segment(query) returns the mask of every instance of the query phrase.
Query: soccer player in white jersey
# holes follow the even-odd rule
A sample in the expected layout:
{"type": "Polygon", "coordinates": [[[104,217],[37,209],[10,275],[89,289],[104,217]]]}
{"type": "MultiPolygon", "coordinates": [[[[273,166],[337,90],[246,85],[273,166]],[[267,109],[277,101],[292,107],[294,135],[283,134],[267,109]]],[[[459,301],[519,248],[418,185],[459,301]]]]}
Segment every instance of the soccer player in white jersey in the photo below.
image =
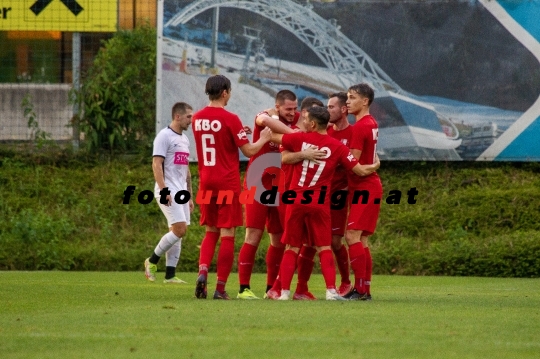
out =
{"type": "Polygon", "coordinates": [[[190,127],[192,116],[192,106],[183,102],[179,102],[172,107],[172,121],[170,125],[159,132],[154,141],[152,166],[154,177],[156,182],[154,190],[156,199],[160,208],[167,219],[169,230],[160,240],[150,257],[144,261],[145,275],[148,280],[154,282],[156,278],[157,264],[162,256],[166,254],[166,271],[164,283],[186,283],[176,276],[176,267],[180,259],[182,237],[186,234],[187,227],[190,223],[190,213],[193,209],[191,178],[189,167],[189,140],[183,132],[190,127]]]}

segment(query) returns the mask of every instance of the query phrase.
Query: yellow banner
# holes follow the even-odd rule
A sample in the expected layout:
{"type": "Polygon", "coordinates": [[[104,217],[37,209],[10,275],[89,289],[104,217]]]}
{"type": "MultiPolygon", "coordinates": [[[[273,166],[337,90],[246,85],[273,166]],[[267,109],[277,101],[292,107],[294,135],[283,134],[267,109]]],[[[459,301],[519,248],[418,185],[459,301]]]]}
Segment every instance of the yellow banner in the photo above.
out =
{"type": "Polygon", "coordinates": [[[0,0],[0,30],[41,31],[95,32],[115,32],[117,29],[118,8],[116,0],[0,0]]]}

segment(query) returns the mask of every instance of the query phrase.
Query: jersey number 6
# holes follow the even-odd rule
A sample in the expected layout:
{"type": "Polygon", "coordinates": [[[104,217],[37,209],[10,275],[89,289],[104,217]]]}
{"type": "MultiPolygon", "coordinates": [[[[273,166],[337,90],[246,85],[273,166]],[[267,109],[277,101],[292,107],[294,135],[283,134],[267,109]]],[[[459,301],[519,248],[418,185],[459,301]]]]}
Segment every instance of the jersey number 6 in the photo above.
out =
{"type": "Polygon", "coordinates": [[[216,164],[216,152],[215,148],[209,147],[207,146],[215,144],[215,139],[213,134],[204,134],[201,136],[202,142],[202,147],[204,163],[205,166],[215,166],[216,164]],[[208,139],[208,144],[207,142],[208,139]]]}

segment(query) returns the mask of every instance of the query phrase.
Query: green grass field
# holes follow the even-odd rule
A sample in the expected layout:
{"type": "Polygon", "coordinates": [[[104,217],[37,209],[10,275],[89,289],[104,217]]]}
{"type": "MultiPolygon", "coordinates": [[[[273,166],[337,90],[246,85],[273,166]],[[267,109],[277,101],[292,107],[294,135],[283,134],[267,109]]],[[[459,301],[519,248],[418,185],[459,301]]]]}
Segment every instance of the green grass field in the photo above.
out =
{"type": "MultiPolygon", "coordinates": [[[[314,302],[240,301],[196,300],[193,296],[195,273],[181,273],[180,277],[190,284],[170,285],[146,282],[143,272],[11,272],[0,272],[0,351],[2,358],[279,358],[505,358],[540,358],[540,280],[462,277],[425,277],[375,276],[373,280],[373,302],[330,302],[319,300],[314,302]]],[[[323,299],[324,289],[322,277],[315,274],[311,280],[311,291],[323,299]]],[[[263,274],[255,274],[252,281],[252,290],[262,295],[265,279],[263,274]]],[[[232,273],[228,286],[229,293],[237,293],[237,275],[232,273]]],[[[164,273],[158,273],[159,282],[164,273]]],[[[209,279],[215,283],[215,274],[209,279]]]]}

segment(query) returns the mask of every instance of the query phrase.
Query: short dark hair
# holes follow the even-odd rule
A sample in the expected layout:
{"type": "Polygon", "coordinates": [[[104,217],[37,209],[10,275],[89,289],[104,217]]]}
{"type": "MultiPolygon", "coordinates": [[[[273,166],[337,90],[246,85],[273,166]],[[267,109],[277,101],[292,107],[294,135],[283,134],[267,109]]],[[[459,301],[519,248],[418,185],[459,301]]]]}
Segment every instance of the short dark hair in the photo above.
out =
{"type": "Polygon", "coordinates": [[[186,113],[188,109],[191,110],[193,110],[192,106],[184,102],[177,102],[179,103],[175,103],[172,108],[172,116],[174,119],[175,114],[178,113],[182,115],[186,113]]]}
{"type": "Polygon", "coordinates": [[[327,126],[330,118],[330,114],[326,108],[326,107],[313,106],[308,108],[307,107],[308,117],[309,119],[315,121],[320,129],[328,127],[327,126]]]}
{"type": "Polygon", "coordinates": [[[346,102],[348,97],[346,92],[340,91],[342,92],[338,92],[329,94],[328,98],[330,99],[331,98],[337,97],[339,102],[340,107],[346,106],[346,102]]]}
{"type": "Polygon", "coordinates": [[[364,97],[368,98],[368,107],[373,102],[374,96],[374,91],[372,87],[365,83],[362,83],[351,86],[348,90],[353,91],[364,97]]]}
{"type": "Polygon", "coordinates": [[[324,104],[318,99],[314,97],[308,97],[304,98],[300,106],[301,110],[314,106],[314,105],[324,107],[324,104]]]}
{"type": "Polygon", "coordinates": [[[280,105],[284,103],[286,99],[287,100],[293,101],[297,100],[297,97],[295,93],[289,90],[280,90],[276,95],[275,99],[276,103],[280,104],[280,105]]]}
{"type": "Polygon", "coordinates": [[[222,75],[215,75],[210,77],[209,77],[206,83],[205,91],[206,95],[208,95],[210,100],[216,100],[220,98],[223,91],[230,91],[231,87],[231,83],[229,79],[222,75]]]}

